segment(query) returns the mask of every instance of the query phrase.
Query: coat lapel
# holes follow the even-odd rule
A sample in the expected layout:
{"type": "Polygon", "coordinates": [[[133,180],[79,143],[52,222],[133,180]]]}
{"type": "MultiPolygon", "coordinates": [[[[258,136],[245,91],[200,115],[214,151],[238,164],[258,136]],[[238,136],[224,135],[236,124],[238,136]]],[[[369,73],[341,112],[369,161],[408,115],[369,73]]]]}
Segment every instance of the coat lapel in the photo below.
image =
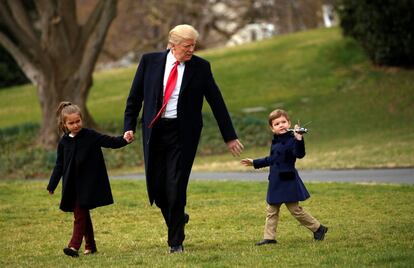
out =
{"type": "Polygon", "coordinates": [[[183,76],[180,92],[180,96],[181,96],[188,86],[189,82],[190,82],[191,78],[195,72],[195,67],[193,58],[186,62],[185,63],[185,70],[183,76]]]}
{"type": "Polygon", "coordinates": [[[155,99],[161,101],[161,102],[160,106],[162,104],[163,86],[163,82],[165,66],[166,58],[169,51],[170,50],[166,50],[166,51],[160,54],[156,60],[154,60],[152,68],[149,69],[153,71],[152,77],[154,82],[154,89],[155,99]]]}

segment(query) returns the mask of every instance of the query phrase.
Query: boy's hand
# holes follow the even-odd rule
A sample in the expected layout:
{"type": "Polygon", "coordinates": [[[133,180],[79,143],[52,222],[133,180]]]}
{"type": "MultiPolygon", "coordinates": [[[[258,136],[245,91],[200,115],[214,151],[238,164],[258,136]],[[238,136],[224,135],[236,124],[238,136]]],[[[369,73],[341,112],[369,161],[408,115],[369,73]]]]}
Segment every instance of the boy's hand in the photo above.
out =
{"type": "Polygon", "coordinates": [[[300,141],[301,140],[303,139],[303,135],[298,133],[298,132],[295,131],[298,130],[300,127],[297,123],[294,127],[294,131],[295,129],[294,133],[295,139],[300,141]]]}
{"type": "Polygon", "coordinates": [[[249,158],[245,158],[247,159],[243,159],[239,162],[242,162],[240,163],[246,166],[253,166],[253,160],[249,158]]]}
{"type": "Polygon", "coordinates": [[[54,191],[49,190],[49,194],[52,195],[54,194],[54,191]]]}

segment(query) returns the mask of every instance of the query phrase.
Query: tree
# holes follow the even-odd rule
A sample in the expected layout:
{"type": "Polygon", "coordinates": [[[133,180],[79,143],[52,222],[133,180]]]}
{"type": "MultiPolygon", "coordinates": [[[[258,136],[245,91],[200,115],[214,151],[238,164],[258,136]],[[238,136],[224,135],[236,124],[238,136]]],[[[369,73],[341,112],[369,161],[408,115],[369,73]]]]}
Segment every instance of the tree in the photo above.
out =
{"type": "Polygon", "coordinates": [[[121,0],[118,5],[119,14],[113,23],[110,30],[104,47],[100,56],[101,62],[110,61],[114,61],[119,59],[132,51],[135,53],[137,60],[142,53],[155,50],[161,50],[166,48],[169,31],[176,25],[185,23],[194,26],[200,34],[197,44],[197,49],[201,49],[215,47],[225,44],[232,35],[249,23],[257,21],[266,21],[267,19],[264,15],[253,11],[259,8],[266,9],[260,2],[266,2],[274,0],[199,0],[193,1],[171,0],[121,0]]]}
{"type": "Polygon", "coordinates": [[[374,63],[379,65],[409,67],[414,67],[414,0],[401,0],[397,1],[389,0],[378,1],[364,0],[340,0],[338,7],[341,27],[345,36],[350,36],[359,42],[367,54],[374,63]]]}
{"type": "Polygon", "coordinates": [[[69,100],[79,105],[83,112],[85,126],[91,126],[96,125],[86,106],[87,97],[93,82],[92,75],[96,62],[103,45],[109,27],[116,15],[116,0],[99,0],[83,25],[78,23],[76,1],[68,0],[0,0],[0,43],[14,58],[30,81],[36,86],[42,115],[38,143],[44,147],[50,148],[55,146],[58,136],[56,128],[55,110],[61,100],[69,100]]]}

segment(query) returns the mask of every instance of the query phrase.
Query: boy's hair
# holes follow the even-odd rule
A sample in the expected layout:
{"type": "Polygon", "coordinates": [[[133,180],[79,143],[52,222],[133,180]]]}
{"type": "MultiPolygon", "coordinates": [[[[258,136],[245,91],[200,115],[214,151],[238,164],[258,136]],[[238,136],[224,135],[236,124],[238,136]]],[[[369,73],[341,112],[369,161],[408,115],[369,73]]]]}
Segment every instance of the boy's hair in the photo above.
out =
{"type": "Polygon", "coordinates": [[[273,120],[283,116],[284,117],[290,122],[290,119],[286,111],[285,111],[281,109],[277,109],[273,111],[269,114],[268,121],[268,122],[271,127],[273,120]]]}
{"type": "Polygon", "coordinates": [[[56,112],[57,121],[59,132],[59,133],[63,133],[67,134],[69,132],[67,128],[65,127],[65,123],[66,115],[76,113],[82,118],[82,115],[81,110],[78,106],[67,101],[61,101],[59,105],[56,112]]]}

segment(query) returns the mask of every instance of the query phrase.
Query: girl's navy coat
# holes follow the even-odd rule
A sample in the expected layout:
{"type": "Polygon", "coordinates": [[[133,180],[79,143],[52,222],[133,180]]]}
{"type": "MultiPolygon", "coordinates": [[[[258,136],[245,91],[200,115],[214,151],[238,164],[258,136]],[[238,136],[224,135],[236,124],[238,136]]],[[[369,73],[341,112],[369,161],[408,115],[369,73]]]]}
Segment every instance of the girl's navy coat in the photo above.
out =
{"type": "Polygon", "coordinates": [[[62,176],[62,197],[60,205],[60,209],[67,212],[73,211],[76,200],[82,208],[92,209],[96,207],[108,205],[113,203],[113,199],[104,159],[102,152],[101,147],[110,148],[119,148],[128,144],[121,136],[113,137],[101,134],[91,129],[83,128],[74,138],[66,134],[62,137],[58,145],[56,165],[53,170],[47,189],[54,192],[62,176]]]}
{"type": "Polygon", "coordinates": [[[300,177],[295,167],[296,158],[303,158],[305,155],[305,147],[303,138],[301,141],[296,140],[291,132],[280,135],[275,135],[272,141],[270,156],[252,161],[255,169],[270,166],[268,191],[267,194],[267,203],[272,204],[295,202],[306,200],[310,196],[300,177]]]}

